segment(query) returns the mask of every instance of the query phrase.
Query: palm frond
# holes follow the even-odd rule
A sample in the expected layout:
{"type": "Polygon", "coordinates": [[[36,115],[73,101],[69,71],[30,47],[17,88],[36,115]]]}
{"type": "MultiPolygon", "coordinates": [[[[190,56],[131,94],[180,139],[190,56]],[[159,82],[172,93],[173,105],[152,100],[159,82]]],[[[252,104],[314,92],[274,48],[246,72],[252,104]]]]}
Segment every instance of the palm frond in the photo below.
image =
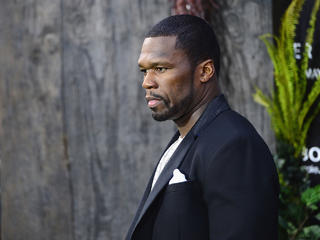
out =
{"type": "Polygon", "coordinates": [[[320,95],[320,77],[318,77],[318,78],[313,85],[313,86],[309,94],[308,95],[307,100],[304,101],[302,109],[298,117],[298,122],[300,127],[302,127],[304,121],[312,106],[320,95]]]}
{"type": "MultiPolygon", "coordinates": [[[[296,93],[297,102],[301,104],[305,96],[307,86],[306,71],[308,67],[309,61],[309,55],[308,50],[309,52],[308,46],[312,46],[314,35],[316,20],[317,12],[319,11],[320,1],[316,1],[313,9],[312,10],[309,22],[310,27],[307,29],[307,33],[305,42],[304,51],[301,63],[300,71],[299,73],[300,81],[297,82],[296,93]]],[[[298,110],[299,110],[301,106],[298,106],[298,110]]]]}
{"type": "MultiPolygon", "coordinates": [[[[314,119],[320,111],[320,106],[313,106],[320,94],[320,77],[313,85],[310,93],[306,96],[307,83],[306,72],[309,63],[308,48],[304,46],[303,56],[299,65],[296,60],[293,46],[295,39],[296,26],[298,23],[301,11],[305,0],[293,0],[282,18],[282,21],[279,38],[271,34],[263,34],[260,38],[264,43],[274,67],[274,80],[275,86],[271,93],[271,97],[266,96],[258,87],[254,96],[254,100],[266,108],[271,119],[271,123],[277,138],[284,140],[289,144],[294,147],[296,157],[300,156],[305,143],[309,127],[314,119]]],[[[313,41],[317,14],[320,7],[320,0],[316,0],[310,18],[305,43],[311,45],[313,41]]]]}

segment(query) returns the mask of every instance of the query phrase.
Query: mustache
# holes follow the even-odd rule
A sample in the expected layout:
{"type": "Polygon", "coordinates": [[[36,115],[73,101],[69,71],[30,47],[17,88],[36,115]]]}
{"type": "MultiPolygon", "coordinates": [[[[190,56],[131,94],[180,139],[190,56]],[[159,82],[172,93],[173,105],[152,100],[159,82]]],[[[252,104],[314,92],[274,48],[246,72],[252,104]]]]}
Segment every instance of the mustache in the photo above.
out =
{"type": "Polygon", "coordinates": [[[149,96],[156,98],[160,100],[164,100],[162,101],[166,100],[160,95],[156,94],[152,92],[151,93],[150,91],[149,96]]]}

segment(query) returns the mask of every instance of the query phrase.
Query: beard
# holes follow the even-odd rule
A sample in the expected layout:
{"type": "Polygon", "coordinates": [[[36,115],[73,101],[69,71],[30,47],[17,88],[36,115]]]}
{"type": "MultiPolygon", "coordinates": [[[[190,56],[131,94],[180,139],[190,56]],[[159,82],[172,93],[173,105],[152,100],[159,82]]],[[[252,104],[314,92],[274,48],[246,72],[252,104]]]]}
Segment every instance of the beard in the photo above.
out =
{"type": "Polygon", "coordinates": [[[194,96],[194,90],[192,86],[191,87],[189,94],[183,98],[180,102],[175,105],[171,106],[170,105],[169,101],[161,96],[157,95],[152,95],[162,100],[166,108],[162,111],[161,112],[157,112],[153,111],[152,114],[153,119],[157,121],[161,121],[172,120],[178,119],[181,115],[185,115],[184,114],[183,110],[188,108],[188,106],[190,106],[194,96]]]}

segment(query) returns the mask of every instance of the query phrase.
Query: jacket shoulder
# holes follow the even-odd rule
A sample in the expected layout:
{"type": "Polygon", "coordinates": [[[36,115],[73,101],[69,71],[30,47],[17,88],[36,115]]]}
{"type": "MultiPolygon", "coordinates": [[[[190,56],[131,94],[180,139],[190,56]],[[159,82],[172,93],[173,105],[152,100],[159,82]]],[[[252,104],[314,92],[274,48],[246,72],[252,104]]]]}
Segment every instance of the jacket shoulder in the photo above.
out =
{"type": "Polygon", "coordinates": [[[199,132],[198,140],[201,146],[215,147],[236,142],[240,140],[250,142],[257,144],[261,144],[267,147],[264,141],[251,123],[244,117],[238,113],[232,110],[228,110],[221,113],[204,128],[199,132]]]}

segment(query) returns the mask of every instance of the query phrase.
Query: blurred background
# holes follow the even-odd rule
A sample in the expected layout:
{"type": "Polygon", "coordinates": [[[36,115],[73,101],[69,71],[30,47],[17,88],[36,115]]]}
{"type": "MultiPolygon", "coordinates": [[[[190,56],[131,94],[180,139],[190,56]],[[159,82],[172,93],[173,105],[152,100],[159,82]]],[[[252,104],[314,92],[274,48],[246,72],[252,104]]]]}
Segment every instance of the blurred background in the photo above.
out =
{"type": "MultiPolygon", "coordinates": [[[[154,122],[144,99],[144,91],[141,87],[142,77],[137,65],[137,61],[146,31],[157,22],[177,11],[177,1],[169,0],[12,0],[1,1],[0,14],[0,121],[1,199],[1,240],[115,240],[124,238],[151,173],[163,149],[176,130],[172,122],[154,122]]],[[[275,147],[267,111],[251,99],[256,85],[265,90],[273,85],[273,68],[265,47],[259,36],[278,28],[280,17],[290,0],[214,0],[206,16],[212,24],[221,45],[221,65],[220,83],[232,107],[250,120],[271,148],[275,147]]],[[[183,6],[188,10],[188,1],[183,6]]]]}

